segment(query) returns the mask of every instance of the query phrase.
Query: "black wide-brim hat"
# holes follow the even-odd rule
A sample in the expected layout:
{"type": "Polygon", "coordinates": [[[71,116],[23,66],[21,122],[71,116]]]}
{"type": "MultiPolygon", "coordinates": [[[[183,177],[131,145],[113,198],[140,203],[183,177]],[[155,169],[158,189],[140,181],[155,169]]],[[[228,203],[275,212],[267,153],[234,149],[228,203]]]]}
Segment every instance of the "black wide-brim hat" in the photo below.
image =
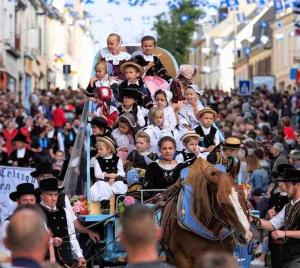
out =
{"type": "Polygon", "coordinates": [[[296,168],[292,165],[288,164],[280,164],[279,166],[278,164],[277,171],[272,172],[272,176],[276,179],[275,181],[277,181],[277,179],[279,176],[284,176],[284,173],[286,169],[296,170],[294,169],[296,168]]]}
{"type": "Polygon", "coordinates": [[[122,96],[122,100],[126,95],[126,97],[130,97],[136,99],[134,100],[138,100],[139,96],[139,92],[138,92],[137,88],[133,88],[127,87],[129,88],[125,88],[121,94],[122,96]]]}
{"type": "Polygon", "coordinates": [[[108,126],[107,127],[107,122],[104,118],[100,117],[95,117],[90,121],[88,122],[92,124],[90,125],[94,125],[100,128],[102,128],[106,129],[108,126]]]}
{"type": "Polygon", "coordinates": [[[295,183],[299,182],[300,184],[300,170],[292,169],[286,169],[285,168],[283,177],[282,179],[278,179],[275,181],[280,182],[291,182],[295,183]]]}
{"type": "Polygon", "coordinates": [[[31,194],[36,196],[36,198],[39,198],[39,195],[35,188],[34,190],[34,185],[30,183],[24,183],[17,185],[16,190],[16,191],[13,192],[9,194],[9,198],[13,201],[16,202],[18,198],[19,198],[23,195],[31,194]]]}
{"type": "Polygon", "coordinates": [[[51,174],[55,177],[59,175],[59,170],[54,170],[51,162],[41,162],[43,163],[38,163],[36,166],[36,170],[30,173],[31,176],[35,178],[36,178],[40,175],[45,174],[51,174]]]}
{"type": "Polygon", "coordinates": [[[21,142],[26,143],[28,142],[26,136],[24,135],[20,132],[18,132],[16,136],[12,139],[12,142],[20,141],[21,142]]]}
{"type": "Polygon", "coordinates": [[[63,190],[63,188],[59,188],[58,183],[58,182],[57,178],[53,177],[52,178],[48,178],[40,181],[39,189],[41,192],[45,192],[50,191],[50,192],[54,191],[58,191],[58,192],[63,190]]]}

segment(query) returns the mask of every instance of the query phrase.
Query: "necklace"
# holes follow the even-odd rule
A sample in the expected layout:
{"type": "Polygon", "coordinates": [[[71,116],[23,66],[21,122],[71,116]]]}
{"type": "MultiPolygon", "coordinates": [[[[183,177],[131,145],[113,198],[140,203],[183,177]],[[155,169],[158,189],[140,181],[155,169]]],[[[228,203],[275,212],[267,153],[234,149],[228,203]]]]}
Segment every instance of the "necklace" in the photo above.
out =
{"type": "Polygon", "coordinates": [[[166,164],[170,164],[168,165],[172,164],[173,160],[167,160],[164,159],[160,160],[160,161],[166,164]]]}

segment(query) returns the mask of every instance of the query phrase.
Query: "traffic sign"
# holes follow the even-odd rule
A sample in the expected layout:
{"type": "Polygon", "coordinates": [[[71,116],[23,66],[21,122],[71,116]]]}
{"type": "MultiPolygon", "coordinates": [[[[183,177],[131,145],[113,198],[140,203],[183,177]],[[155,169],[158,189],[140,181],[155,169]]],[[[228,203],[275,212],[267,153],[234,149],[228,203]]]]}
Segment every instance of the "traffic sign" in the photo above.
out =
{"type": "Polygon", "coordinates": [[[241,95],[251,95],[251,81],[249,80],[240,80],[239,83],[239,87],[238,94],[241,95]]]}

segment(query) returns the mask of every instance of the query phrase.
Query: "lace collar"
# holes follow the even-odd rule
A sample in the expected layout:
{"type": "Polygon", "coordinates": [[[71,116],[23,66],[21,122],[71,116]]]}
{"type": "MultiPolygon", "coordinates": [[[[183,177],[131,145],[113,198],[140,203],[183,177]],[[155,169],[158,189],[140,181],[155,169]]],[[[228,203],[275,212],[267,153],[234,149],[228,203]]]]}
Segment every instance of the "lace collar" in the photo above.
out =
{"type": "Polygon", "coordinates": [[[128,60],[132,57],[126,52],[120,51],[120,53],[116,55],[114,55],[106,48],[105,48],[100,51],[101,57],[102,57],[106,60],[104,61],[112,61],[114,65],[118,65],[120,61],[127,60],[128,60]]]}

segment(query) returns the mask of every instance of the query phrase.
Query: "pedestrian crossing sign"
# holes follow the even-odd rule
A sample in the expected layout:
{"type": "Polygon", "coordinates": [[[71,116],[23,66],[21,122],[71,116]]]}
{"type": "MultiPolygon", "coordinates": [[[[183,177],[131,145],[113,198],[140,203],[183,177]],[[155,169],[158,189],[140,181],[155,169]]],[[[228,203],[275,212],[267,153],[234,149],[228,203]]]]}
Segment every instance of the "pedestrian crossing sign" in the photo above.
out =
{"type": "Polygon", "coordinates": [[[240,80],[239,83],[239,87],[238,94],[241,95],[251,95],[251,81],[249,80],[240,80]]]}

